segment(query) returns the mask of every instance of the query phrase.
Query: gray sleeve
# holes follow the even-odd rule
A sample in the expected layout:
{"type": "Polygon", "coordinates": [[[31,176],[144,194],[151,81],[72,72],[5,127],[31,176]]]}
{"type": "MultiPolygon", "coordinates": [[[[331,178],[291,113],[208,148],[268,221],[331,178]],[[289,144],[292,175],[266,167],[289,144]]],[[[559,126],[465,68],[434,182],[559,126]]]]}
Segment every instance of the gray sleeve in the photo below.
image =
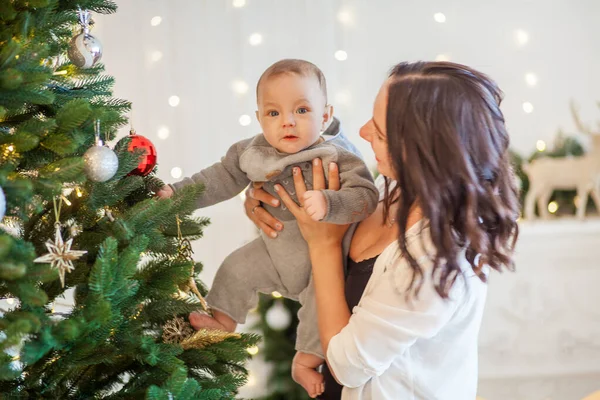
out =
{"type": "Polygon", "coordinates": [[[365,164],[359,157],[345,150],[338,149],[339,153],[338,166],[340,173],[341,188],[339,191],[323,190],[327,203],[327,210],[323,221],[339,224],[345,224],[357,222],[362,220],[375,211],[379,197],[379,193],[373,182],[372,176],[365,164]]]}
{"type": "Polygon", "coordinates": [[[241,170],[239,159],[241,155],[248,146],[251,140],[249,139],[239,142],[230,147],[226,154],[220,161],[210,166],[191,176],[171,185],[174,191],[176,191],[188,185],[200,184],[204,184],[204,190],[198,199],[197,206],[200,208],[207,207],[232,198],[241,192],[250,182],[245,172],[241,170]]]}

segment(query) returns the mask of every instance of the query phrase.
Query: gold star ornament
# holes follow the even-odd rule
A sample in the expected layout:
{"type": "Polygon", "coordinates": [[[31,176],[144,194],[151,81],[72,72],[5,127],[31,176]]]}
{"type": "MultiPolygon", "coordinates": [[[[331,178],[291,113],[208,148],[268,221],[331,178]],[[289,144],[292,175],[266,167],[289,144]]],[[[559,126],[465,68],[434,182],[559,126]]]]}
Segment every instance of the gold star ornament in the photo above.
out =
{"type": "Polygon", "coordinates": [[[86,251],[71,250],[72,238],[65,242],[64,242],[61,234],[60,225],[56,223],[55,241],[49,240],[45,243],[49,253],[35,259],[34,262],[39,263],[50,263],[52,268],[58,269],[62,286],[64,287],[65,277],[65,273],[72,271],[74,268],[73,261],[78,259],[88,252],[86,251]]]}

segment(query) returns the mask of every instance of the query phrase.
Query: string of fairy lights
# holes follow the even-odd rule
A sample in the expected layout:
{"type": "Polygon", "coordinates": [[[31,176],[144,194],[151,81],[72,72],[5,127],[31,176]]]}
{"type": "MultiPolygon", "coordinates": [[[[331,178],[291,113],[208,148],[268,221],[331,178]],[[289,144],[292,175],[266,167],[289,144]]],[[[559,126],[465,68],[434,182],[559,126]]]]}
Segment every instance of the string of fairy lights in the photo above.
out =
{"type": "MultiPolygon", "coordinates": [[[[347,27],[355,26],[357,17],[352,9],[343,7],[337,12],[337,22],[347,27]]],[[[232,79],[230,88],[235,95],[242,96],[248,95],[250,86],[246,81],[239,79],[232,79]]],[[[268,40],[262,32],[251,32],[247,38],[247,45],[254,47],[268,45],[268,40]]],[[[519,47],[527,47],[530,42],[530,35],[525,29],[516,29],[513,33],[515,45],[519,47]]],[[[523,81],[527,86],[534,87],[538,85],[538,77],[534,71],[523,71],[523,81]]],[[[170,138],[171,130],[167,124],[162,124],[156,127],[156,134],[159,139],[164,140],[170,138]]],[[[338,48],[333,52],[332,57],[339,62],[347,61],[349,55],[346,49],[338,48]]],[[[163,54],[160,49],[153,49],[149,51],[150,61],[157,63],[163,61],[163,54]]],[[[253,121],[251,114],[245,113],[238,116],[238,124],[245,127],[251,125],[253,121]]],[[[349,97],[349,90],[340,90],[335,97],[337,103],[346,103],[349,97]]],[[[432,15],[435,22],[442,24],[451,23],[443,12],[437,12],[432,15]]],[[[175,108],[181,104],[181,98],[176,94],[172,94],[166,99],[169,105],[175,108]]],[[[160,30],[164,18],[158,15],[150,18],[150,26],[160,30]]],[[[524,113],[531,114],[534,110],[534,106],[531,101],[525,99],[522,103],[522,109],[524,113]]],[[[175,166],[170,169],[170,175],[177,180],[184,174],[181,167],[175,166]]],[[[232,8],[241,9],[248,5],[246,0],[232,0],[232,8]]],[[[439,61],[451,61],[451,53],[440,53],[434,58],[439,61]]],[[[546,143],[542,140],[538,140],[535,147],[540,151],[546,150],[546,143]]]]}

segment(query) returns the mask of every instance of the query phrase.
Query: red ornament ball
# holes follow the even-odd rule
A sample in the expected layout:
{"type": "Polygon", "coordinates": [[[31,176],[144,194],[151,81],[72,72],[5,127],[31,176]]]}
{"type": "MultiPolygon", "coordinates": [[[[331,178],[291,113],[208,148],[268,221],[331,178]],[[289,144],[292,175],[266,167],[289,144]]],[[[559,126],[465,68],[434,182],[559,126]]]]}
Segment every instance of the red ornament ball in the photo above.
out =
{"type": "Polygon", "coordinates": [[[138,135],[132,129],[128,137],[131,139],[128,147],[128,151],[133,152],[139,149],[145,150],[145,154],[141,158],[137,168],[130,172],[130,175],[135,175],[146,176],[153,170],[157,163],[157,154],[156,149],[152,142],[144,136],[138,135]]]}

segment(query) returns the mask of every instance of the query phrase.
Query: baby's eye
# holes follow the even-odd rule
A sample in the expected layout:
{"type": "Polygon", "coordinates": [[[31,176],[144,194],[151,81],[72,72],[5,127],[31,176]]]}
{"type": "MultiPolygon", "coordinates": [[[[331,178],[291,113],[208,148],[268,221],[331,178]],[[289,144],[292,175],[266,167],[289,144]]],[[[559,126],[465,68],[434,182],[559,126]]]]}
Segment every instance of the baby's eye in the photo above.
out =
{"type": "Polygon", "coordinates": [[[279,115],[280,114],[276,111],[269,111],[268,114],[269,116],[274,117],[279,115]]]}
{"type": "Polygon", "coordinates": [[[298,113],[303,114],[307,113],[308,111],[309,110],[305,107],[302,107],[298,109],[298,113]]]}

